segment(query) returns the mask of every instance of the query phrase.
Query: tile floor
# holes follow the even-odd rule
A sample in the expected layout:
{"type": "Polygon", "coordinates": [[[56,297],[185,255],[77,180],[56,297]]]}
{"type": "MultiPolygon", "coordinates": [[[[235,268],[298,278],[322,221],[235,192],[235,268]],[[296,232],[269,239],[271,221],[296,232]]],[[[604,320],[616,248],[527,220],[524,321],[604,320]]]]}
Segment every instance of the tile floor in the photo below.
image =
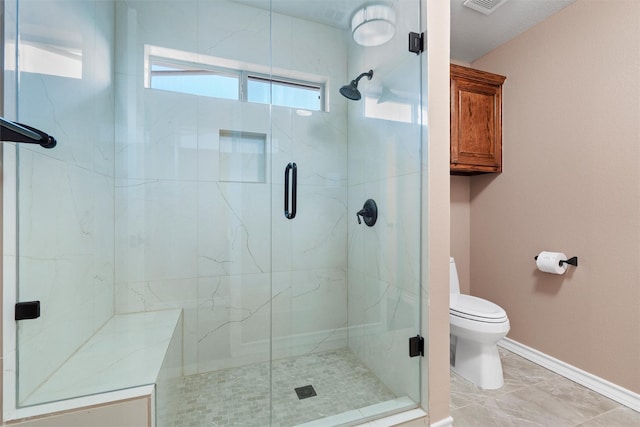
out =
{"type": "MultiPolygon", "coordinates": [[[[269,401],[269,365],[265,363],[186,377],[181,389],[181,400],[184,405],[179,412],[175,427],[234,426],[292,426],[313,420],[394,399],[394,394],[385,386],[347,349],[276,361],[273,367],[273,402],[269,401]],[[301,400],[297,398],[294,388],[312,384],[318,396],[301,400]],[[269,404],[273,404],[273,423],[269,419],[269,404]]],[[[640,414],[521,357],[501,348],[505,385],[499,390],[489,391],[480,389],[452,372],[450,408],[455,427],[482,427],[505,426],[513,427],[640,427],[640,414]]]]}
{"type": "Polygon", "coordinates": [[[233,426],[292,426],[397,398],[352,352],[347,349],[333,351],[274,361],[273,369],[273,395],[270,403],[269,363],[264,363],[185,377],[181,390],[181,401],[184,405],[177,413],[176,427],[233,426]],[[311,384],[318,395],[299,401],[294,389],[311,384]],[[269,404],[273,404],[273,420],[270,424],[269,404]]]}
{"type": "Polygon", "coordinates": [[[555,427],[640,427],[640,414],[609,399],[504,349],[500,348],[504,372],[505,384],[501,389],[492,391],[483,390],[451,372],[451,397],[450,402],[451,414],[454,419],[454,427],[532,426],[555,427]]]}

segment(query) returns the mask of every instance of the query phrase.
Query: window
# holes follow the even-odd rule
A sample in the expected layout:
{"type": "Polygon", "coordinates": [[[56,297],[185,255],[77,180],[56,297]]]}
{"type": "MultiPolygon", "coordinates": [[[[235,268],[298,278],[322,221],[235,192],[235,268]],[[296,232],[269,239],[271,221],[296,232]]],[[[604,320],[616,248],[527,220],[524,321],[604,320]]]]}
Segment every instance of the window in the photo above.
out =
{"type": "Polygon", "coordinates": [[[185,65],[173,64],[158,60],[151,62],[150,73],[150,87],[156,89],[227,99],[239,100],[239,84],[240,78],[239,73],[227,72],[220,70],[215,70],[199,69],[185,65]]]}
{"type": "Polygon", "coordinates": [[[145,46],[145,67],[147,71],[145,78],[145,87],[202,96],[274,105],[316,111],[324,111],[324,95],[325,85],[320,78],[316,81],[308,81],[289,76],[270,75],[265,67],[245,65],[245,69],[240,69],[240,64],[229,60],[150,46],[145,46]],[[203,61],[193,62],[188,59],[195,57],[203,61]],[[154,55],[154,51],[160,51],[163,55],[154,55]]]}
{"type": "Polygon", "coordinates": [[[303,82],[285,81],[284,79],[276,77],[263,77],[248,75],[247,80],[247,102],[269,103],[269,95],[271,91],[272,104],[287,107],[318,111],[322,110],[322,87],[318,85],[313,85],[303,82]]]}
{"type": "MultiPolygon", "coordinates": [[[[44,41],[28,40],[26,36],[19,41],[20,71],[30,73],[34,73],[69,78],[82,79],[83,75],[83,53],[82,49],[71,46],[71,43],[62,43],[48,42],[53,38],[48,38],[44,41]]],[[[15,70],[15,59],[14,55],[6,55],[6,62],[5,69],[15,70]]],[[[6,52],[15,48],[15,44],[10,44],[7,42],[6,52]]]]}

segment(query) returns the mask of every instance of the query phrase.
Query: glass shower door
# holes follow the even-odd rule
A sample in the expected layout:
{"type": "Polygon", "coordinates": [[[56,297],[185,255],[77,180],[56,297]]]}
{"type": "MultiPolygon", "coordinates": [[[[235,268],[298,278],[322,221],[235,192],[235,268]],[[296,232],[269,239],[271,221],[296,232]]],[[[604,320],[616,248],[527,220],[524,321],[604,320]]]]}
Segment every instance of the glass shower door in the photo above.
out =
{"type": "Polygon", "coordinates": [[[285,74],[306,86],[318,88],[319,107],[272,106],[273,216],[272,367],[272,424],[291,425],[321,419],[328,425],[348,423],[416,406],[420,396],[420,358],[408,357],[408,340],[420,331],[420,248],[421,58],[407,51],[408,31],[420,31],[420,1],[408,0],[396,1],[384,16],[395,23],[393,38],[377,46],[364,46],[355,42],[350,19],[360,15],[365,2],[347,0],[340,2],[307,1],[303,11],[285,2],[273,2],[272,19],[273,24],[272,75],[285,74]],[[357,214],[369,198],[377,202],[378,220],[371,228],[357,214]],[[366,75],[357,82],[361,100],[346,99],[338,89],[372,69],[371,80],[366,75]],[[296,217],[285,215],[294,194],[292,164],[296,163],[296,217]],[[309,40],[313,40],[313,49],[308,48],[309,40]]]}
{"type": "Polygon", "coordinates": [[[374,70],[372,79],[359,81],[364,90],[362,100],[349,102],[349,212],[351,218],[349,229],[349,347],[393,394],[385,405],[375,406],[376,410],[391,410],[417,404],[420,400],[420,357],[409,357],[408,340],[420,333],[421,213],[421,153],[423,109],[421,91],[423,56],[408,51],[407,41],[410,33],[421,33],[421,1],[406,0],[394,2],[395,34],[390,41],[379,46],[364,46],[352,41],[349,52],[349,67],[351,78],[370,69],[374,70]],[[369,198],[376,201],[378,213],[377,223],[371,227],[356,220],[355,215],[369,198]]]}
{"type": "Polygon", "coordinates": [[[42,301],[41,318],[18,323],[18,407],[153,383],[153,379],[130,380],[150,363],[131,362],[116,374],[106,370],[103,376],[81,374],[95,365],[65,366],[114,319],[126,326],[114,342],[101,342],[101,357],[83,356],[85,362],[106,362],[122,348],[151,347],[156,341],[146,320],[177,312],[183,386],[167,405],[158,397],[158,406],[181,405],[182,423],[205,424],[294,425],[326,417],[326,424],[349,423],[418,405],[420,360],[407,355],[408,339],[420,332],[420,165],[422,116],[420,57],[407,51],[407,33],[420,30],[420,0],[396,0],[389,9],[364,11],[365,1],[194,0],[66,1],[21,0],[5,11],[16,25],[4,48],[15,49],[19,34],[17,77],[8,66],[7,107],[13,118],[49,132],[59,140],[55,150],[17,146],[18,299],[42,301]],[[370,44],[354,34],[351,19],[376,12],[393,27],[391,39],[370,44]],[[369,198],[376,202],[378,215],[372,227],[357,214],[369,198]],[[339,89],[365,73],[357,82],[360,100],[346,99],[339,89]]]}
{"type": "MultiPolygon", "coordinates": [[[[286,102],[278,102],[276,95],[278,87],[273,83],[272,128],[273,154],[273,248],[272,335],[272,425],[292,426],[342,411],[340,407],[341,394],[335,386],[340,373],[336,366],[344,368],[351,362],[347,348],[347,223],[347,185],[348,175],[347,142],[348,133],[346,103],[337,99],[333,90],[345,77],[347,50],[343,30],[313,21],[313,16],[302,17],[274,2],[272,15],[274,40],[272,78],[288,77],[291,96],[286,102]],[[308,40],[313,40],[313,49],[304,48],[308,40]],[[295,35],[305,34],[304,39],[295,35]]],[[[321,10],[327,3],[311,1],[305,4],[309,10],[321,10]]]]}

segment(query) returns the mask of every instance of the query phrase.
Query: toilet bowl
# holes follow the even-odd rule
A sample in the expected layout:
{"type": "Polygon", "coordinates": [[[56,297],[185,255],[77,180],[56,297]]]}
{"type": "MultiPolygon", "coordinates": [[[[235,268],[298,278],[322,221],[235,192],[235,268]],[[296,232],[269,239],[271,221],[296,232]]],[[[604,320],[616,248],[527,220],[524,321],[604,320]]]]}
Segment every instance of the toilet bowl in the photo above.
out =
{"type": "Polygon", "coordinates": [[[511,328],[505,311],[498,305],[484,299],[468,295],[460,294],[458,275],[454,259],[450,257],[450,333],[455,344],[454,355],[452,359],[452,368],[454,372],[484,389],[498,389],[504,384],[502,367],[496,343],[505,336],[511,328]]]}

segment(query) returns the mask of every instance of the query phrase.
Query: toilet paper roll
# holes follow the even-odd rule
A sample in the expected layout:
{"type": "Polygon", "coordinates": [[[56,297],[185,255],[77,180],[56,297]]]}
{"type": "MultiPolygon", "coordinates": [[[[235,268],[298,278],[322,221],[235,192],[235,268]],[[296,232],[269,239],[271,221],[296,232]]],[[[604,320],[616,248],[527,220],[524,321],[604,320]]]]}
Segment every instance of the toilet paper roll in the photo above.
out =
{"type": "Polygon", "coordinates": [[[567,269],[567,263],[560,264],[560,260],[564,261],[568,259],[565,254],[556,252],[543,251],[539,253],[536,262],[537,268],[541,271],[554,274],[564,274],[567,269]]]}

